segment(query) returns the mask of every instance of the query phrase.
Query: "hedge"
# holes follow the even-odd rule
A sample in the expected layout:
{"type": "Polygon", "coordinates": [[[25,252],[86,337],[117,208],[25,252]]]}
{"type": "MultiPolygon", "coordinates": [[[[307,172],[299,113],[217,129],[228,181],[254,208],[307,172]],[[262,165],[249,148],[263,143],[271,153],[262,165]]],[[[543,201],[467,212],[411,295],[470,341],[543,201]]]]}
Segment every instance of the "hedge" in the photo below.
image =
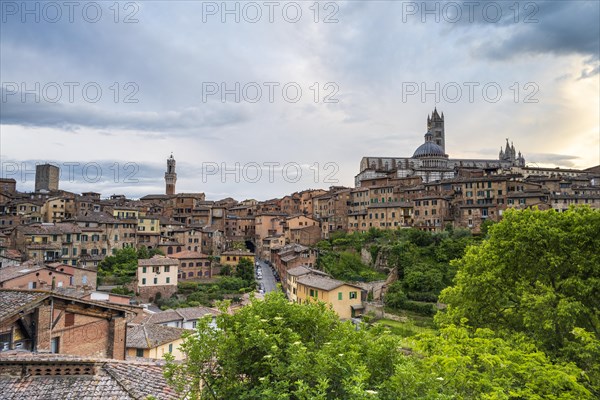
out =
{"type": "Polygon", "coordinates": [[[431,316],[435,314],[436,310],[433,303],[428,303],[408,300],[403,303],[401,308],[405,310],[411,311],[419,314],[427,316],[431,316]]]}

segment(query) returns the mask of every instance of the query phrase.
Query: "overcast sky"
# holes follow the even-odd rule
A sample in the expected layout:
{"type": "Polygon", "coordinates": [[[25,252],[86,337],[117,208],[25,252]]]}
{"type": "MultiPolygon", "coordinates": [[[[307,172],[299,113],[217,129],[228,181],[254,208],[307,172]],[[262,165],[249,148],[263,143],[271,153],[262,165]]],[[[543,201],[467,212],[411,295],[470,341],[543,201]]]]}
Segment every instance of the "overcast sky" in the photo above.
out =
{"type": "Polygon", "coordinates": [[[163,193],[166,158],[172,153],[177,160],[177,192],[205,192],[210,200],[225,197],[267,199],[302,189],[340,185],[352,186],[362,156],[410,156],[423,140],[427,115],[436,107],[446,117],[446,150],[451,158],[495,158],[508,137],[531,165],[585,168],[600,164],[600,26],[599,1],[590,1],[456,2],[346,1],[250,2],[152,1],[138,2],[2,2],[0,71],[2,84],[0,118],[0,152],[3,176],[17,178],[19,190],[32,190],[35,162],[50,162],[62,166],[61,188],[78,192],[89,190],[139,197],[149,193],[163,193]]]}

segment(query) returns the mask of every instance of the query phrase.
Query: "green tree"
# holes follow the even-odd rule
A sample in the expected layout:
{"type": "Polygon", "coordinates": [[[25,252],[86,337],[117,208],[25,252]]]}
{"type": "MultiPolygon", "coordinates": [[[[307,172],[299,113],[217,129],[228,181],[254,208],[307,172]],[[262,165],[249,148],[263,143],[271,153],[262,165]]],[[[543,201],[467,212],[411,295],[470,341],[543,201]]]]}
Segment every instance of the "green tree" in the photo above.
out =
{"type": "Polygon", "coordinates": [[[407,295],[403,292],[403,286],[401,281],[396,281],[389,286],[385,294],[384,301],[385,299],[385,305],[393,308],[400,309],[403,305],[407,299],[407,295]]]}
{"type": "Polygon", "coordinates": [[[443,325],[451,323],[458,324],[465,319],[474,327],[489,328],[504,334],[524,332],[545,352],[556,359],[574,361],[588,374],[596,395],[600,395],[600,379],[597,362],[592,364],[584,349],[598,348],[600,337],[600,240],[600,210],[593,210],[588,207],[577,207],[564,212],[529,210],[511,210],[505,213],[502,221],[490,227],[487,239],[480,246],[470,247],[463,258],[454,262],[458,270],[455,280],[455,285],[444,290],[439,300],[448,305],[447,313],[438,313],[437,321],[443,325]]]}
{"type": "Polygon", "coordinates": [[[170,383],[194,399],[367,399],[385,379],[393,373],[395,363],[403,355],[393,349],[398,347],[397,338],[392,335],[365,329],[356,332],[354,324],[341,322],[333,311],[322,303],[302,305],[290,302],[280,293],[269,293],[263,301],[254,300],[252,304],[231,315],[225,313],[217,317],[218,330],[211,328],[206,321],[198,325],[197,333],[188,335],[181,349],[188,356],[183,363],[167,362],[166,376],[170,383]]]}
{"type": "MultiPolygon", "coordinates": [[[[419,371],[419,379],[436,387],[438,392],[449,396],[444,398],[469,399],[559,399],[567,400],[592,399],[592,395],[580,381],[582,372],[573,364],[553,364],[549,358],[535,347],[524,335],[515,335],[506,339],[497,337],[491,329],[471,329],[450,325],[440,330],[438,335],[421,335],[415,342],[415,348],[423,357],[417,367],[419,371]]],[[[418,387],[418,381],[408,386],[405,381],[403,386],[418,387]]],[[[399,378],[406,379],[405,371],[399,378]]]]}
{"type": "Polygon", "coordinates": [[[246,251],[247,249],[245,242],[241,241],[235,241],[233,242],[232,243],[232,250],[246,251]]]}
{"type": "Polygon", "coordinates": [[[132,247],[128,247],[117,250],[113,255],[105,257],[99,264],[98,269],[98,281],[101,283],[111,283],[120,285],[129,283],[135,276],[137,267],[138,254],[136,249],[132,247]]]}
{"type": "Polygon", "coordinates": [[[450,326],[443,329],[439,335],[425,335],[414,341],[415,355],[401,348],[400,338],[392,334],[382,324],[371,327],[363,325],[357,330],[353,324],[341,321],[331,309],[322,303],[299,304],[290,302],[280,293],[269,293],[263,302],[254,298],[251,303],[234,314],[223,313],[217,317],[217,329],[210,326],[210,318],[199,321],[196,332],[187,333],[181,349],[187,358],[177,363],[169,353],[164,374],[170,384],[189,399],[248,399],[331,400],[335,399],[364,400],[428,399],[432,400],[453,399],[525,399],[584,400],[591,399],[590,393],[577,381],[582,372],[574,365],[552,364],[545,355],[520,336],[511,342],[498,338],[489,329],[470,332],[467,328],[450,326]]]}
{"type": "Polygon", "coordinates": [[[241,258],[235,269],[234,276],[241,279],[247,283],[247,287],[253,285],[255,281],[254,278],[254,267],[253,262],[245,258],[241,258]]]}

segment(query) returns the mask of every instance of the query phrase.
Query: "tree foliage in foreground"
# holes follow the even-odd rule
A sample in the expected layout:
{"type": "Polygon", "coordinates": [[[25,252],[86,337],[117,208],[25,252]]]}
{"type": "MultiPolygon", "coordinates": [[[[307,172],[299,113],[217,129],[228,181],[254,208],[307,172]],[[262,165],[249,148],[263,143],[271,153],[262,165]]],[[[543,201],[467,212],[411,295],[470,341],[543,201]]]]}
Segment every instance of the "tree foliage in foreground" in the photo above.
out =
{"type": "Polygon", "coordinates": [[[504,214],[503,220],[490,228],[488,238],[479,246],[470,248],[463,258],[454,262],[458,270],[454,286],[443,290],[440,301],[448,304],[447,313],[438,313],[437,321],[443,325],[467,320],[469,325],[478,328],[490,328],[503,335],[522,334],[530,338],[538,347],[555,360],[574,362],[587,373],[589,384],[596,395],[600,395],[600,211],[583,206],[563,212],[530,210],[517,211],[511,210],[504,214]]]}
{"type": "Polygon", "coordinates": [[[192,399],[288,399],[292,400],[359,399],[522,399],[526,398],[549,399],[590,399],[590,393],[578,382],[581,372],[576,366],[552,364],[547,357],[525,341],[510,342],[495,337],[491,330],[471,331],[464,327],[448,326],[437,335],[419,337],[413,345],[418,354],[411,355],[401,348],[400,338],[379,326],[368,327],[364,324],[359,331],[350,322],[341,322],[333,311],[322,303],[298,304],[288,302],[281,293],[269,293],[263,301],[255,300],[234,315],[224,313],[216,318],[218,329],[210,328],[208,318],[202,321],[195,332],[188,334],[182,346],[187,358],[180,364],[167,355],[166,378],[182,395],[192,399]]]}

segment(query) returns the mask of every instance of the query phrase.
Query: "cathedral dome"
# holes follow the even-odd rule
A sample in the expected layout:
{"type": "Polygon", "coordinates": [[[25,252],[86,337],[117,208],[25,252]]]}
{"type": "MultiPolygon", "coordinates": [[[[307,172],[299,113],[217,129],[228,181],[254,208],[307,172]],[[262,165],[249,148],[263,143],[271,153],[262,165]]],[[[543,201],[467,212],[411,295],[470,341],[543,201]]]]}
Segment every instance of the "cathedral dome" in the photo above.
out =
{"type": "Polygon", "coordinates": [[[435,157],[447,157],[444,151],[440,146],[435,143],[431,141],[427,141],[419,146],[415,151],[412,158],[435,157]]]}

